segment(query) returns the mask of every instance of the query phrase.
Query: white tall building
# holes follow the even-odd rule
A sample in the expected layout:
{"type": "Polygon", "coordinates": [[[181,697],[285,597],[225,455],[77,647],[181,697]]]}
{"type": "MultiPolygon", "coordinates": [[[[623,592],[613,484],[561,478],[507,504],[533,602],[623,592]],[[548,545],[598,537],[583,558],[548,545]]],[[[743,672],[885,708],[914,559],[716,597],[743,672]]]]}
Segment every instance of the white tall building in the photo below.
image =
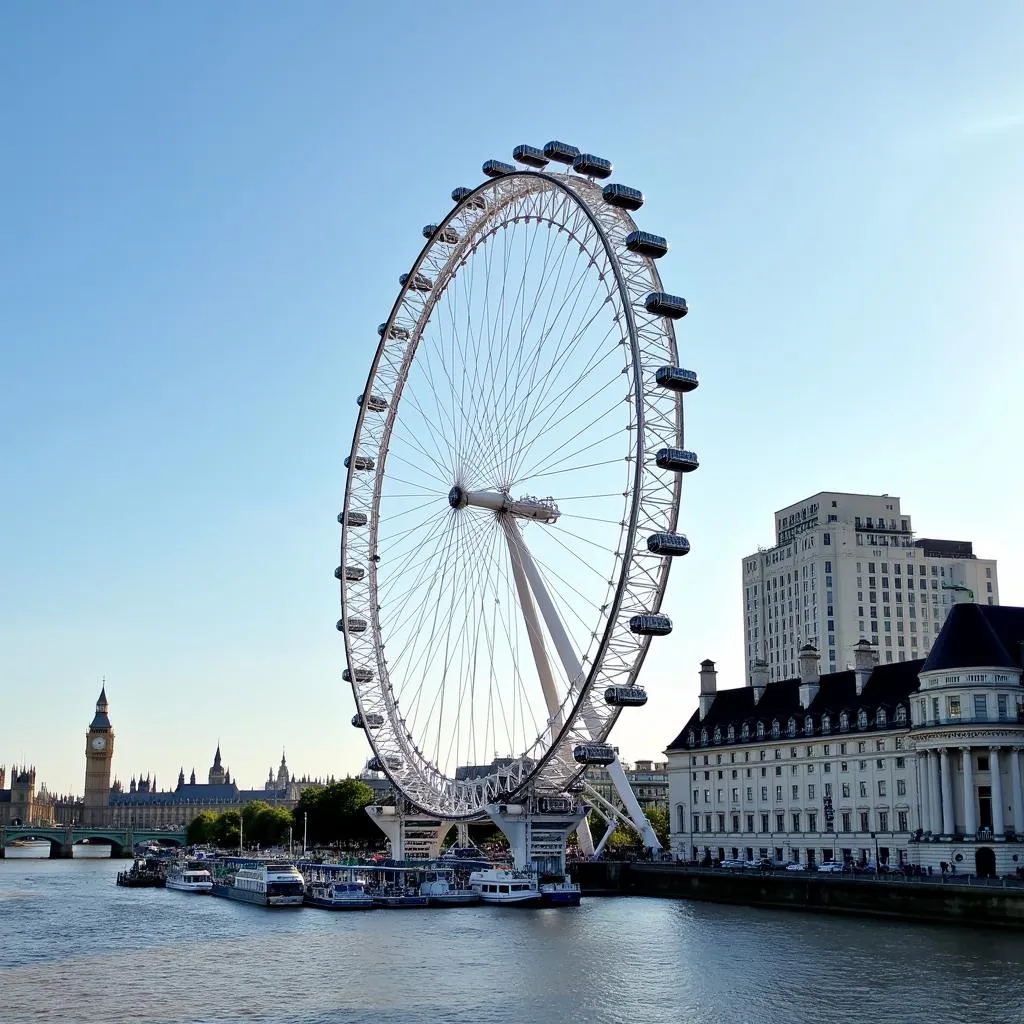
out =
{"type": "Polygon", "coordinates": [[[950,608],[958,599],[993,605],[999,604],[996,560],[976,558],[971,541],[915,539],[909,515],[902,513],[898,496],[821,492],[775,513],[775,545],[742,559],[746,678],[749,686],[755,663],[765,662],[771,681],[796,677],[800,649],[810,642],[821,652],[824,672],[835,672],[853,665],[854,646],[864,638],[877,649],[882,664],[926,658],[950,608]]]}

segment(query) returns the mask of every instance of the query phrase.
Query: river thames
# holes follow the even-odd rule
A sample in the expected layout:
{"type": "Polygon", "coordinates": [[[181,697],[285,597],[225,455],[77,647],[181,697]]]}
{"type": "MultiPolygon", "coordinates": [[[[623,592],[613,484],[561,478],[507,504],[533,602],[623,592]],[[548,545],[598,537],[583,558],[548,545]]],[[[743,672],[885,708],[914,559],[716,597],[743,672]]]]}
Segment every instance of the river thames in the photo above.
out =
{"type": "Polygon", "coordinates": [[[534,1024],[659,1024],[670,1021],[697,1024],[792,1024],[803,1021],[1006,1024],[1024,1019],[1024,938],[1020,933],[937,927],[643,898],[591,898],[575,909],[472,908],[334,913],[312,909],[272,910],[169,890],[117,888],[114,877],[126,861],[0,861],[0,1021],[141,1022],[320,1024],[375,1022],[534,1024]]]}

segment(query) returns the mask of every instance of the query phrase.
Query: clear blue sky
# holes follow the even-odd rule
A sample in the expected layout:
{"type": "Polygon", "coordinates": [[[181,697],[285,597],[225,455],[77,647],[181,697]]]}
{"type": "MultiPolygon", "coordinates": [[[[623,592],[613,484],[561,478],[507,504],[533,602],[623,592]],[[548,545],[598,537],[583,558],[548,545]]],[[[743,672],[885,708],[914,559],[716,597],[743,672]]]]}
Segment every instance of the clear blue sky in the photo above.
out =
{"type": "Polygon", "coordinates": [[[685,492],[682,521],[694,551],[674,572],[667,605],[678,627],[647,665],[650,702],[615,731],[626,757],[657,756],[694,705],[699,660],[715,657],[726,685],[741,683],[740,557],[772,539],[773,511],[820,489],[898,493],[923,534],[972,539],[979,554],[998,557],[1003,602],[1023,603],[1020,464],[1024,253],[1024,7],[1015,2],[792,3],[390,4],[173,3],[5,4],[0,12],[0,354],[0,552],[0,761],[31,759],[51,788],[82,790],[84,730],[105,673],[121,778],[154,770],[170,786],[180,765],[206,773],[217,739],[240,782],[255,786],[286,746],[292,768],[313,774],[354,772],[366,756],[342,670],[334,570],[345,451],[379,323],[421,242],[420,227],[448,210],[450,188],[479,181],[481,161],[557,137],[615,160],[617,177],[648,194],[640,224],[671,239],[662,274],[692,308],[681,328],[683,358],[703,379],[687,410],[688,441],[703,457],[685,492]]]}

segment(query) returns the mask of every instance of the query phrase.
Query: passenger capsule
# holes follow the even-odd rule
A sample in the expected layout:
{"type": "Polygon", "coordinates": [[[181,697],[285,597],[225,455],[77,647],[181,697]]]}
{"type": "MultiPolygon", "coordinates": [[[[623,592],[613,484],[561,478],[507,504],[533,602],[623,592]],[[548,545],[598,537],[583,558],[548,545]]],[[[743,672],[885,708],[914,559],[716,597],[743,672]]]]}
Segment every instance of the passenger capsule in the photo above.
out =
{"type": "Polygon", "coordinates": [[[606,766],[616,760],[616,754],[614,748],[608,744],[598,743],[576,745],[573,750],[573,755],[576,762],[581,764],[606,766]]]}
{"type": "Polygon", "coordinates": [[[583,781],[578,781],[569,785],[567,792],[571,794],[576,794],[583,793],[585,788],[583,781]]]}
{"type": "Polygon", "coordinates": [[[625,239],[625,246],[631,252],[654,259],[657,259],[667,254],[669,247],[667,240],[663,237],[647,232],[636,230],[628,234],[625,239]]]}
{"type": "Polygon", "coordinates": [[[637,707],[645,705],[648,698],[645,690],[640,687],[608,687],[604,694],[606,703],[611,706],[618,707],[637,707]]]}
{"type": "Polygon", "coordinates": [[[518,145],[513,151],[513,159],[520,163],[537,168],[543,168],[548,164],[549,160],[542,150],[529,145],[518,145]]]}
{"type": "Polygon", "coordinates": [[[697,374],[693,371],[678,367],[662,366],[656,371],[655,380],[658,385],[667,389],[686,393],[696,389],[699,382],[697,374]]]}
{"type": "Polygon", "coordinates": [[[687,303],[684,298],[661,292],[648,294],[645,300],[645,308],[650,313],[676,319],[684,317],[688,311],[687,303]]]}
{"type": "Polygon", "coordinates": [[[603,179],[608,177],[612,174],[613,168],[611,161],[601,157],[584,153],[576,156],[572,163],[573,170],[582,175],[589,177],[603,179]]]}
{"type": "Polygon", "coordinates": [[[575,147],[556,140],[547,143],[543,148],[543,153],[548,159],[569,165],[580,155],[579,149],[575,147]]]}
{"type": "Polygon", "coordinates": [[[340,618],[337,622],[336,627],[339,632],[346,632],[350,634],[359,634],[365,632],[368,627],[367,620],[359,617],[350,616],[348,620],[348,625],[346,630],[345,620],[340,618]]]}
{"type": "Polygon", "coordinates": [[[352,582],[357,582],[362,580],[365,575],[365,571],[362,567],[356,566],[348,566],[342,567],[338,566],[335,571],[335,578],[341,580],[343,579],[352,582]]]}
{"type": "MultiPolygon", "coordinates": [[[[408,340],[409,336],[409,331],[405,328],[398,325],[392,325],[388,334],[389,339],[402,340],[408,340]]],[[[386,323],[383,323],[378,326],[378,335],[383,338],[388,328],[386,323]]]]}
{"type": "Polygon", "coordinates": [[[361,406],[365,405],[368,410],[378,412],[383,412],[388,408],[388,404],[387,400],[379,396],[371,394],[368,397],[364,394],[357,399],[357,403],[361,406]]]}
{"type": "Polygon", "coordinates": [[[400,286],[404,286],[408,283],[409,288],[416,291],[427,292],[431,291],[433,287],[433,283],[430,278],[417,272],[415,275],[406,274],[402,274],[399,279],[400,286]]]}
{"type": "Polygon", "coordinates": [[[509,174],[514,173],[516,169],[513,165],[492,159],[485,162],[482,167],[482,171],[486,176],[493,177],[499,177],[509,174]]]}
{"type": "Polygon", "coordinates": [[[375,469],[375,461],[372,457],[357,455],[354,459],[348,455],[344,460],[344,465],[346,469],[352,466],[358,471],[366,471],[375,469]]]}
{"type": "Polygon", "coordinates": [[[422,233],[426,239],[436,238],[437,241],[447,244],[456,244],[460,239],[460,235],[453,227],[449,226],[441,230],[435,223],[424,226],[422,233]]]}
{"type": "Polygon", "coordinates": [[[397,755],[392,754],[385,755],[383,759],[378,756],[371,757],[366,765],[367,770],[380,772],[385,770],[385,766],[390,770],[397,770],[401,768],[402,763],[401,758],[397,755]]]}
{"type": "Polygon", "coordinates": [[[343,524],[352,527],[361,527],[367,525],[368,519],[367,515],[361,512],[351,511],[346,515],[344,512],[338,514],[337,519],[339,524],[343,524]]]}
{"type": "MultiPolygon", "coordinates": [[[[471,196],[473,190],[461,186],[454,189],[451,194],[452,200],[457,203],[461,203],[471,196]]],[[[485,203],[484,198],[478,195],[469,200],[466,205],[472,208],[485,209],[485,203]]]]}
{"type": "Polygon", "coordinates": [[[671,619],[666,615],[659,613],[648,613],[632,616],[629,621],[630,631],[637,635],[646,636],[664,636],[670,634],[673,628],[671,619]]]}
{"type": "Polygon", "coordinates": [[[686,473],[695,470],[699,464],[697,455],[693,452],[677,448],[668,447],[659,450],[656,454],[656,465],[660,468],[686,473]]]}
{"type": "Polygon", "coordinates": [[[647,550],[653,554],[673,557],[687,555],[690,550],[690,544],[686,535],[662,532],[650,535],[647,540],[647,550]]]}
{"type": "Polygon", "coordinates": [[[351,671],[347,668],[343,670],[342,675],[343,680],[350,683],[354,681],[357,683],[367,683],[373,680],[374,676],[372,669],[361,667],[351,671]]]}
{"type": "Polygon", "coordinates": [[[610,184],[603,187],[602,194],[605,201],[610,205],[632,211],[640,209],[644,203],[644,195],[640,190],[619,184],[610,184]]]}

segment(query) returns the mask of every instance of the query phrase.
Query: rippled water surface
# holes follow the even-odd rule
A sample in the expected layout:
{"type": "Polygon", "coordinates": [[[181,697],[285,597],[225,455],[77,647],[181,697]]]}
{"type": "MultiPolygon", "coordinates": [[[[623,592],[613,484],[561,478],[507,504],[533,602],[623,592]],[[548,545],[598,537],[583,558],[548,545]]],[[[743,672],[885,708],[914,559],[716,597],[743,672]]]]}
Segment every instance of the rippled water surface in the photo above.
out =
{"type": "Polygon", "coordinates": [[[862,1022],[1016,1024],[1024,1020],[1024,934],[890,923],[642,898],[589,899],[578,909],[469,908],[358,913],[267,909],[173,891],[119,889],[113,882],[124,861],[0,861],[0,1021],[141,1022],[264,1022],[310,1024],[378,1022],[532,1024],[594,1024],[862,1022]]]}

